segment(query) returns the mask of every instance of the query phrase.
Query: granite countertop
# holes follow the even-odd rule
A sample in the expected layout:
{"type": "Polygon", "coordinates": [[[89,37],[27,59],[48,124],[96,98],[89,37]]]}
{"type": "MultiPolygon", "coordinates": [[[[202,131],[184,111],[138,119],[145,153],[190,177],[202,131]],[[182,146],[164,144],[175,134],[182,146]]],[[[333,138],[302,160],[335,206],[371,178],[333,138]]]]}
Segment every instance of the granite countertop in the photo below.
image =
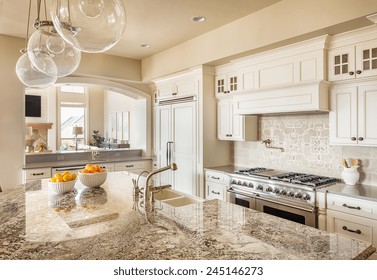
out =
{"type": "Polygon", "coordinates": [[[87,189],[77,181],[74,191],[63,195],[55,196],[48,188],[48,183],[46,179],[26,190],[22,187],[14,190],[0,193],[0,259],[187,259],[286,259],[366,259],[376,250],[371,245],[272,216],[236,205],[216,200],[212,200],[191,204],[181,207],[174,207],[162,202],[157,202],[157,212],[152,215],[154,222],[149,224],[138,210],[133,210],[132,181],[136,176],[126,172],[109,173],[105,184],[98,188],[87,189]]]}

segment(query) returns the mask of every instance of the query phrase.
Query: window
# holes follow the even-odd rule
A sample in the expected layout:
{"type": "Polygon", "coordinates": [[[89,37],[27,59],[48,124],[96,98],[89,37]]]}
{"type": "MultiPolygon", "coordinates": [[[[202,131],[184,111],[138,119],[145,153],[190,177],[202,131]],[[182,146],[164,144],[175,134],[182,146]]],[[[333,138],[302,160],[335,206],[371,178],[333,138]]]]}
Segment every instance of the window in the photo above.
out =
{"type": "Polygon", "coordinates": [[[76,139],[79,147],[86,144],[87,134],[87,95],[84,87],[80,86],[62,86],[58,91],[58,120],[59,125],[58,130],[59,137],[58,138],[58,142],[60,149],[67,150],[74,150],[76,147],[76,139]],[[83,134],[73,134],[73,127],[82,127],[83,134]]]}

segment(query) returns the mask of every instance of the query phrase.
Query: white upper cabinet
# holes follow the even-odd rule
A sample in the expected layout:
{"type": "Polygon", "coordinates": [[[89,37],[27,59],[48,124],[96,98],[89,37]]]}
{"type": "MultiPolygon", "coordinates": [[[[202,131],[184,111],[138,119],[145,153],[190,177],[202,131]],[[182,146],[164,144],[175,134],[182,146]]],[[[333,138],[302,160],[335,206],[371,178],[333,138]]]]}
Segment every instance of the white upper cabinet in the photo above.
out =
{"type": "Polygon", "coordinates": [[[377,146],[377,131],[376,127],[377,113],[376,107],[377,103],[377,83],[370,82],[366,84],[335,86],[331,93],[331,109],[329,117],[330,121],[329,127],[330,135],[330,144],[335,145],[350,145],[377,146]]]}
{"type": "Polygon", "coordinates": [[[238,75],[236,71],[230,71],[229,73],[225,73],[216,75],[215,86],[216,93],[216,97],[222,97],[238,91],[239,87],[239,79],[238,75]]]}
{"type": "Polygon", "coordinates": [[[219,140],[247,141],[254,141],[258,140],[258,121],[257,116],[247,116],[234,114],[233,109],[233,99],[222,99],[218,101],[217,134],[219,140]]]}
{"type": "Polygon", "coordinates": [[[329,80],[332,81],[368,77],[372,76],[377,75],[377,40],[374,40],[358,44],[354,46],[351,46],[334,49],[329,51],[329,80]]]}
{"type": "Polygon", "coordinates": [[[371,26],[344,33],[332,36],[329,46],[328,59],[328,75],[330,81],[349,80],[357,78],[369,77],[377,75],[377,26],[371,26]]]}
{"type": "Polygon", "coordinates": [[[175,78],[171,78],[161,81],[155,83],[157,87],[155,92],[156,96],[155,97],[155,101],[165,99],[170,99],[186,97],[191,96],[197,96],[198,92],[199,83],[197,77],[188,75],[183,78],[179,77],[175,78]]]}

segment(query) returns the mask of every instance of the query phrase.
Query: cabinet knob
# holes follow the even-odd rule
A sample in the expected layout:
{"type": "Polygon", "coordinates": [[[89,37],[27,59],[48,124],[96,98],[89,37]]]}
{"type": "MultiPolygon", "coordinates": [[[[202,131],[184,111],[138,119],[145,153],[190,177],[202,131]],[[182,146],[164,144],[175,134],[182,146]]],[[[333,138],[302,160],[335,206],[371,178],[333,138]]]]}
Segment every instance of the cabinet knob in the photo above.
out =
{"type": "Polygon", "coordinates": [[[359,141],[363,141],[365,139],[363,137],[359,137],[358,139],[359,141]]]}
{"type": "Polygon", "coordinates": [[[354,72],[352,71],[350,71],[349,74],[349,75],[353,76],[351,75],[354,75],[354,72]]]}
{"type": "Polygon", "coordinates": [[[352,137],[351,139],[352,141],[356,141],[356,137],[352,137]]]}
{"type": "Polygon", "coordinates": [[[361,70],[357,70],[356,73],[357,74],[361,74],[363,72],[361,70]]]}
{"type": "Polygon", "coordinates": [[[211,191],[212,193],[216,195],[220,195],[220,192],[211,191]]]}

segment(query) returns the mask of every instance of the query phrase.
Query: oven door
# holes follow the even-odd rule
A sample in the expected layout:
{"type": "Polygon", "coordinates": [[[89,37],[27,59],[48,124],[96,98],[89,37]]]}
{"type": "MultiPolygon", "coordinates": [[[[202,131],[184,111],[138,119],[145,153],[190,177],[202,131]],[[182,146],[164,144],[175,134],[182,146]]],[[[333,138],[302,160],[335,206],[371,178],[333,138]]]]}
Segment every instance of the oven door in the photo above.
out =
{"type": "Polygon", "coordinates": [[[231,189],[227,190],[227,201],[247,208],[255,209],[256,205],[256,196],[252,194],[241,194],[240,192],[236,192],[231,189]]]}
{"type": "Polygon", "coordinates": [[[258,198],[256,201],[256,210],[269,214],[286,219],[306,225],[313,227],[317,227],[317,217],[315,209],[308,209],[292,207],[273,202],[258,198]]]}

